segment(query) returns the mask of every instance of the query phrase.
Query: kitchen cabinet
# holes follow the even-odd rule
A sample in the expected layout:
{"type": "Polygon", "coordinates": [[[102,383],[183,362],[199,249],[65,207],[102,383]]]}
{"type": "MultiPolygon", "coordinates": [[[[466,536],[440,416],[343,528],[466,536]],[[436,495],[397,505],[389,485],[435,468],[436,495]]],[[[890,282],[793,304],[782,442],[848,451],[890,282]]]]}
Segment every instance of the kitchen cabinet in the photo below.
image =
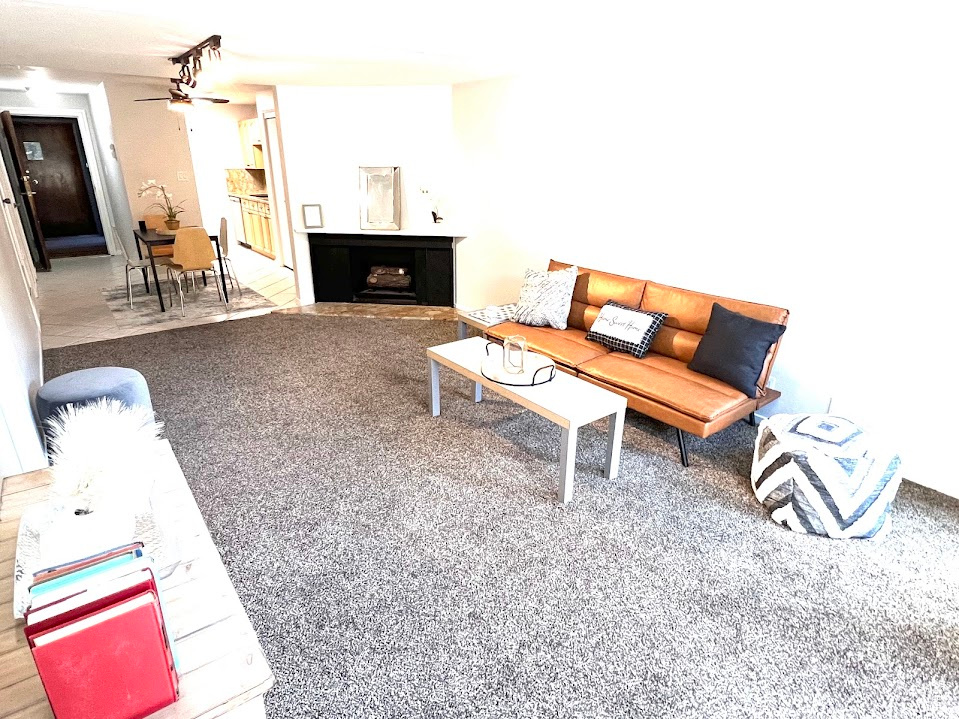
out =
{"type": "Polygon", "coordinates": [[[239,133],[245,169],[264,169],[263,146],[261,124],[257,118],[238,121],[239,133]]]}
{"type": "Polygon", "coordinates": [[[240,201],[242,213],[243,227],[246,243],[255,251],[271,259],[275,259],[276,253],[271,228],[271,215],[268,201],[241,197],[240,201]]]}
{"type": "Polygon", "coordinates": [[[234,195],[230,195],[229,213],[228,218],[228,242],[244,246],[249,248],[249,243],[246,241],[242,215],[241,201],[240,197],[234,195]]]}

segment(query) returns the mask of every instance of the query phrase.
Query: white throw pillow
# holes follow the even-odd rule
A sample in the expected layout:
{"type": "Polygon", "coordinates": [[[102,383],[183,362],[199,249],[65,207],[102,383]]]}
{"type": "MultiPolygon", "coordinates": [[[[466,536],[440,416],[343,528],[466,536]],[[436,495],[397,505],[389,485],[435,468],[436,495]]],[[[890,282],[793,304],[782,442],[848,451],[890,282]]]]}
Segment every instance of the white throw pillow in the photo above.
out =
{"type": "Polygon", "coordinates": [[[543,271],[527,270],[514,315],[514,322],[534,326],[549,326],[562,330],[566,329],[573,291],[578,272],[576,265],[558,271],[543,271]]]}
{"type": "Polygon", "coordinates": [[[666,313],[644,311],[631,308],[609,300],[601,309],[587,334],[587,339],[601,343],[612,351],[626,352],[640,358],[644,357],[667,316],[666,313]]]}

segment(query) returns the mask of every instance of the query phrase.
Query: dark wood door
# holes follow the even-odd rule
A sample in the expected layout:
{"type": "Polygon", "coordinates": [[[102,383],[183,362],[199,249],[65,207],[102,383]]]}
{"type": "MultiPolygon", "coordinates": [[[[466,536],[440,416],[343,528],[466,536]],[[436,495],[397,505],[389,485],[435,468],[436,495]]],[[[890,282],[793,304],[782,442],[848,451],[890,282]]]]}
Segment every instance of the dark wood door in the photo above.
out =
{"type": "Polygon", "coordinates": [[[40,223],[46,238],[82,235],[102,235],[97,209],[87,166],[80,139],[78,121],[74,118],[53,118],[13,117],[13,123],[27,162],[30,176],[35,181],[36,203],[40,223]]]}
{"type": "Polygon", "coordinates": [[[31,178],[23,146],[17,135],[12,116],[8,111],[0,112],[0,122],[6,142],[6,147],[9,151],[9,157],[4,153],[5,165],[9,159],[8,169],[11,174],[11,185],[19,192],[18,208],[25,233],[30,244],[37,268],[48,271],[51,269],[50,259],[38,215],[35,199],[36,194],[33,189],[36,185],[31,178]]]}

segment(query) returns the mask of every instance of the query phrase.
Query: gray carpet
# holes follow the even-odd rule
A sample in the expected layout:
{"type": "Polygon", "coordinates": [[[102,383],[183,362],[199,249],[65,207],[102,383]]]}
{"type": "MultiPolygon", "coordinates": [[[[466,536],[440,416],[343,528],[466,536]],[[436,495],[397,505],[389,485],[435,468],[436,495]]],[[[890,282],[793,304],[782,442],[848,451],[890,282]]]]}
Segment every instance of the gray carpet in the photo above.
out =
{"type": "Polygon", "coordinates": [[[86,366],[118,363],[144,372],[171,441],[279,681],[266,698],[270,717],[938,717],[959,716],[959,502],[907,483],[895,503],[892,531],[883,543],[826,540],[793,534],[771,523],[747,487],[754,430],[743,422],[708,440],[690,439],[691,468],[680,466],[671,428],[629,412],[619,479],[603,479],[603,426],[581,430],[575,502],[566,510],[554,504],[560,431],[546,421],[496,396],[474,406],[465,380],[443,370],[443,416],[428,416],[424,347],[454,339],[453,323],[272,315],[47,351],[47,377],[86,366]]]}

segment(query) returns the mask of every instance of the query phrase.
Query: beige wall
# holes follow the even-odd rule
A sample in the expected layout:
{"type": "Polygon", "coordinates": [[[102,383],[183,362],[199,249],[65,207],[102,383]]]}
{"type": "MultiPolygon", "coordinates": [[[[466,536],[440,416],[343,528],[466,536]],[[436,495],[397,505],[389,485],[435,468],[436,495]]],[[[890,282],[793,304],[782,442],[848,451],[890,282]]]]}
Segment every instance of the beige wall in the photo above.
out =
{"type": "Polygon", "coordinates": [[[185,211],[180,217],[182,224],[197,225],[202,224],[190,150],[187,125],[183,116],[167,109],[166,102],[135,102],[138,98],[161,97],[167,92],[161,85],[126,80],[118,78],[106,78],[104,83],[113,121],[113,128],[117,157],[121,165],[134,222],[142,217],[145,209],[153,200],[137,197],[137,190],[143,181],[151,179],[168,186],[173,194],[175,203],[185,201],[185,211]],[[178,173],[182,173],[186,180],[178,180],[178,173]]]}

